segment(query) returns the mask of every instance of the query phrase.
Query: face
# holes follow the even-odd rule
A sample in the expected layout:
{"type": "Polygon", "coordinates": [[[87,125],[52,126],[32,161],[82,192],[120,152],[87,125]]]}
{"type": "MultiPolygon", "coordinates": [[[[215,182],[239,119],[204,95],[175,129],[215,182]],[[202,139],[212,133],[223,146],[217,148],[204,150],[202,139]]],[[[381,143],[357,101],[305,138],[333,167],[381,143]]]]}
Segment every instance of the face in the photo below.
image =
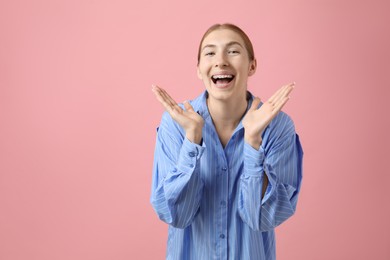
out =
{"type": "Polygon", "coordinates": [[[198,76],[203,82],[209,94],[209,98],[228,101],[246,97],[247,83],[248,77],[254,74],[256,70],[256,60],[250,61],[243,40],[239,34],[229,29],[219,29],[210,33],[204,40],[201,47],[200,59],[197,70],[198,76]]]}

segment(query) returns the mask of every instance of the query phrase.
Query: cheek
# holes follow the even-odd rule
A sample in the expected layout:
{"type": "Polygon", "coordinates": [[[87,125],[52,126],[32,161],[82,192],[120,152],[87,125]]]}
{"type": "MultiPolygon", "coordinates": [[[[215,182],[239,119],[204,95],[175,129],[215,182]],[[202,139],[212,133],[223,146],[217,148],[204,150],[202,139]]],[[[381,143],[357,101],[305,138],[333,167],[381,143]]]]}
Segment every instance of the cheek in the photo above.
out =
{"type": "Polygon", "coordinates": [[[203,77],[207,77],[208,73],[208,71],[207,66],[203,65],[204,66],[200,66],[199,69],[200,73],[203,77]]]}

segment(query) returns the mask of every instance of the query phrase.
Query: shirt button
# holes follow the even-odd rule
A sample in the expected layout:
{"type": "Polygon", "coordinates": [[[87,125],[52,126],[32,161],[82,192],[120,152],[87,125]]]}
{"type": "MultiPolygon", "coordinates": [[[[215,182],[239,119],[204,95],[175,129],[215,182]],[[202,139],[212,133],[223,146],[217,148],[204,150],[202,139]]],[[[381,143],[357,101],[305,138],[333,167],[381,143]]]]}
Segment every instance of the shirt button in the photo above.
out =
{"type": "Polygon", "coordinates": [[[195,166],[192,164],[190,164],[189,167],[192,168],[195,166]]]}
{"type": "Polygon", "coordinates": [[[175,168],[173,168],[173,172],[177,172],[177,169],[175,168]]]}
{"type": "Polygon", "coordinates": [[[220,238],[223,239],[225,238],[225,235],[224,234],[220,234],[220,238]]]}
{"type": "Polygon", "coordinates": [[[226,206],[226,202],[225,201],[221,201],[220,204],[223,208],[224,207],[226,206]]]}
{"type": "Polygon", "coordinates": [[[227,168],[225,167],[222,168],[223,171],[227,171],[227,168]]]}
{"type": "Polygon", "coordinates": [[[191,157],[194,157],[195,155],[195,153],[193,152],[189,152],[189,154],[187,154],[191,157]]]}

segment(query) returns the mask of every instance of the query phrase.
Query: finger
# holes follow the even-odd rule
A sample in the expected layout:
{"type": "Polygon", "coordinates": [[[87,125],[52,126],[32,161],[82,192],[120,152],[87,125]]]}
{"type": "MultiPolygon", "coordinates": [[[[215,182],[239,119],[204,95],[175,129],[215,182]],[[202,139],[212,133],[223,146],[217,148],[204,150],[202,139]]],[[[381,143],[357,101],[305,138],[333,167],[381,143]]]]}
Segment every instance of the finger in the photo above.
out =
{"type": "Polygon", "coordinates": [[[184,106],[187,112],[188,111],[194,112],[194,110],[191,104],[190,104],[187,100],[183,102],[184,104],[184,106]]]}
{"type": "Polygon", "coordinates": [[[174,101],[174,99],[163,89],[161,89],[161,91],[166,100],[166,102],[167,102],[171,105],[173,109],[181,109],[178,105],[176,101],[174,101]]]}
{"type": "Polygon", "coordinates": [[[169,107],[168,111],[177,109],[178,108],[177,104],[169,95],[163,88],[159,87],[158,86],[157,91],[161,98],[165,103],[166,107],[169,107]]]}
{"type": "Polygon", "coordinates": [[[261,99],[257,97],[255,97],[252,102],[251,107],[250,106],[249,110],[256,110],[258,107],[261,101],[261,99]]]}
{"type": "Polygon", "coordinates": [[[157,86],[153,86],[152,89],[156,96],[158,100],[164,107],[168,112],[172,113],[175,108],[175,103],[172,103],[172,100],[166,92],[161,88],[157,86]]]}
{"type": "Polygon", "coordinates": [[[286,91],[294,86],[295,82],[288,84],[280,88],[270,99],[273,103],[282,96],[286,93],[286,91]]]}
{"type": "Polygon", "coordinates": [[[159,87],[156,85],[152,85],[152,92],[157,96],[159,92],[159,87]]]}
{"type": "Polygon", "coordinates": [[[277,114],[287,102],[290,98],[291,97],[287,96],[285,97],[281,100],[280,101],[278,104],[274,106],[273,113],[277,114]]]}
{"type": "Polygon", "coordinates": [[[155,85],[152,85],[152,91],[158,99],[159,97],[162,98],[161,95],[159,87],[155,85]]]}
{"type": "Polygon", "coordinates": [[[160,91],[156,89],[155,91],[154,89],[154,93],[157,99],[164,107],[168,112],[172,111],[173,109],[170,103],[167,102],[165,96],[160,92],[162,91],[160,91]]]}
{"type": "Polygon", "coordinates": [[[154,92],[157,87],[156,85],[152,84],[152,91],[154,92]]]}
{"type": "Polygon", "coordinates": [[[155,85],[152,85],[152,90],[153,92],[160,102],[166,102],[165,99],[165,97],[162,92],[161,88],[155,85]]]}
{"type": "Polygon", "coordinates": [[[283,86],[268,99],[268,102],[274,103],[276,99],[280,96],[281,93],[291,86],[294,86],[295,84],[295,82],[288,84],[284,86],[283,86]]]}
{"type": "Polygon", "coordinates": [[[294,86],[292,85],[288,85],[287,87],[283,89],[284,90],[280,92],[278,96],[276,96],[273,102],[275,106],[276,105],[277,106],[279,102],[289,95],[294,88],[294,86]]]}
{"type": "Polygon", "coordinates": [[[284,89],[285,88],[287,87],[285,86],[282,87],[275,92],[267,101],[268,102],[273,103],[275,99],[284,89]]]}

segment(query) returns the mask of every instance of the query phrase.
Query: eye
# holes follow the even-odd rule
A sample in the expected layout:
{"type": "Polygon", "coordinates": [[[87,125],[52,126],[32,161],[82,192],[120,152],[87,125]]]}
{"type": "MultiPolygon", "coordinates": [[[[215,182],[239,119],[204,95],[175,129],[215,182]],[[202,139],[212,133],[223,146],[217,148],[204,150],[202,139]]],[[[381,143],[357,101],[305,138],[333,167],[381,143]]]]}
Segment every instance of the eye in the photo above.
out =
{"type": "Polygon", "coordinates": [[[209,52],[205,53],[205,56],[211,56],[215,54],[214,52],[209,52]]]}
{"type": "Polygon", "coordinates": [[[236,50],[229,50],[228,53],[231,54],[239,54],[240,52],[236,50]]]}

